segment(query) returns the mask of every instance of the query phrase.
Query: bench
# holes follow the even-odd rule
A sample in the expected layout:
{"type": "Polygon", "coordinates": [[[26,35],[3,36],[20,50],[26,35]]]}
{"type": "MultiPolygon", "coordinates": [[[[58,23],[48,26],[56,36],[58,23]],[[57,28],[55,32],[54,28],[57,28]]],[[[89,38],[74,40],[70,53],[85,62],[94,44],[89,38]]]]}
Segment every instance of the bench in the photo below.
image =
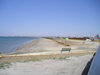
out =
{"type": "Polygon", "coordinates": [[[62,48],[61,53],[64,51],[69,51],[70,53],[71,49],[72,48],[62,48]]]}

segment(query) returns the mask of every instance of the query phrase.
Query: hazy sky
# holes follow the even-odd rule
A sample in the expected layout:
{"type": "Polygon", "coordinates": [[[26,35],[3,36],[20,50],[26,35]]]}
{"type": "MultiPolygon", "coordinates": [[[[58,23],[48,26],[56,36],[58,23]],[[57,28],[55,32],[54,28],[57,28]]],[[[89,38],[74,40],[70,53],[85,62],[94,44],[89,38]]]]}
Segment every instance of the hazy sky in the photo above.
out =
{"type": "Polygon", "coordinates": [[[92,36],[96,34],[100,34],[100,0],[0,0],[0,36],[20,36],[92,36]]]}

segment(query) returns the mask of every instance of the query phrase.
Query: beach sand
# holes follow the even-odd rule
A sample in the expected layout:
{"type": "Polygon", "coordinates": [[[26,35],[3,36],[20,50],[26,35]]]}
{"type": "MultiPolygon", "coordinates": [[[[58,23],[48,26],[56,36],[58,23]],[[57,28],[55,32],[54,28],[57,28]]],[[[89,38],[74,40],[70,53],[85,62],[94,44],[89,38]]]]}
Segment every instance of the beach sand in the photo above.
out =
{"type": "Polygon", "coordinates": [[[59,52],[58,51],[60,52],[62,48],[71,48],[71,51],[76,50],[86,50],[84,51],[91,50],[97,50],[97,49],[100,44],[100,41],[99,43],[97,42],[85,42],[85,44],[82,43],[85,41],[80,40],[82,41],[78,40],[67,40],[65,44],[60,44],[65,42],[66,41],[62,41],[58,39],[55,40],[43,38],[39,38],[41,39],[38,39],[27,44],[23,46],[18,48],[15,52],[11,52],[14,54],[17,54],[30,53],[45,52],[57,52],[55,51],[59,52]],[[56,42],[58,41],[62,43],[60,43],[56,42]],[[70,46],[67,46],[68,45],[70,46]]]}
{"type": "Polygon", "coordinates": [[[26,53],[30,53],[43,52],[57,51],[60,51],[63,47],[67,47],[66,46],[59,44],[49,39],[41,38],[40,39],[33,41],[21,47],[20,47],[14,52],[13,53],[19,54],[26,53]]]}

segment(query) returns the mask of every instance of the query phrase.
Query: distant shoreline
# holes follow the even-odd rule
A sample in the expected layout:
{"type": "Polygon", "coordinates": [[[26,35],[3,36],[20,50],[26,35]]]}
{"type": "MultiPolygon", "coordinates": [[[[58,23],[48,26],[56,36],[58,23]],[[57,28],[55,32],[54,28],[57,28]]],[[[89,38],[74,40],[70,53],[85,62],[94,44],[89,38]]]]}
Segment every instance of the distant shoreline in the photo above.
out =
{"type": "Polygon", "coordinates": [[[39,38],[29,37],[0,37],[0,52],[3,54],[8,54],[15,51],[16,49],[32,41],[36,39],[37,39],[39,38]]]}

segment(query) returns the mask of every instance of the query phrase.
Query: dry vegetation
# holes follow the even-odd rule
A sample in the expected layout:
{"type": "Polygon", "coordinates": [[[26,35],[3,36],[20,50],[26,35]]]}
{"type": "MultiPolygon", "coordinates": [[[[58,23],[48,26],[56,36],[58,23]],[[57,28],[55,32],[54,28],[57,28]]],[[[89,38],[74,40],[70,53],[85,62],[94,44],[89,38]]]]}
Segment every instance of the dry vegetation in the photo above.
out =
{"type": "Polygon", "coordinates": [[[63,58],[67,57],[65,58],[73,56],[78,56],[90,54],[94,54],[94,52],[82,52],[80,53],[69,53],[57,54],[43,55],[36,55],[22,56],[4,56],[1,58],[0,59],[0,64],[7,62],[18,62],[31,61],[39,60],[46,59],[56,59],[63,58]]]}

